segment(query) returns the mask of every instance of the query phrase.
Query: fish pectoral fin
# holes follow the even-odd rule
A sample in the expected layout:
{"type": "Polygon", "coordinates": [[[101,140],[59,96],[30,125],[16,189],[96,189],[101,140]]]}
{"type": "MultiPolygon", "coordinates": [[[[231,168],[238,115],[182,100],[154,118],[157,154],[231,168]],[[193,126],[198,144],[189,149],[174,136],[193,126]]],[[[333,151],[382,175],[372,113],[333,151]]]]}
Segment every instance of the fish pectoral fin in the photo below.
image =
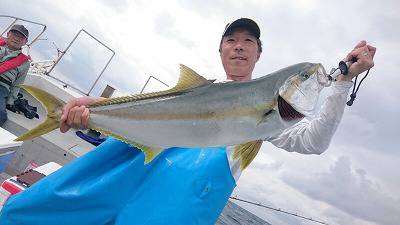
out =
{"type": "Polygon", "coordinates": [[[271,114],[276,110],[272,109],[263,114],[262,118],[260,120],[257,124],[257,126],[261,124],[266,122],[268,119],[270,114],[271,114]]]}
{"type": "Polygon", "coordinates": [[[256,156],[260,149],[263,141],[261,140],[255,140],[257,141],[253,141],[237,145],[234,148],[233,159],[241,159],[241,165],[240,163],[241,170],[244,170],[253,160],[256,156]]]}
{"type": "Polygon", "coordinates": [[[124,102],[136,101],[153,98],[165,96],[172,94],[177,93],[188,90],[198,87],[213,83],[213,81],[210,81],[198,74],[194,71],[188,67],[180,63],[180,77],[178,82],[176,86],[170,89],[163,91],[149,93],[139,94],[128,96],[110,98],[99,101],[91,105],[91,107],[108,105],[126,103],[124,102]]]}

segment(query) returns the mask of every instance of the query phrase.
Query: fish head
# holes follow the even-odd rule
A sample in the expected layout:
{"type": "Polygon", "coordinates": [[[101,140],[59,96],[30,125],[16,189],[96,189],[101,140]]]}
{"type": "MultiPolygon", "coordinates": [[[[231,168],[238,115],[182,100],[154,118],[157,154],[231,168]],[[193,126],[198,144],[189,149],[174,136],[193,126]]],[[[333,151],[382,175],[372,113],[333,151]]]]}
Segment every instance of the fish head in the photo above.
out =
{"type": "Polygon", "coordinates": [[[283,82],[279,89],[278,105],[281,116],[284,120],[290,120],[302,118],[305,116],[311,116],[315,111],[319,95],[321,91],[325,86],[322,80],[326,75],[324,67],[318,63],[301,63],[292,66],[291,71],[283,82]]]}

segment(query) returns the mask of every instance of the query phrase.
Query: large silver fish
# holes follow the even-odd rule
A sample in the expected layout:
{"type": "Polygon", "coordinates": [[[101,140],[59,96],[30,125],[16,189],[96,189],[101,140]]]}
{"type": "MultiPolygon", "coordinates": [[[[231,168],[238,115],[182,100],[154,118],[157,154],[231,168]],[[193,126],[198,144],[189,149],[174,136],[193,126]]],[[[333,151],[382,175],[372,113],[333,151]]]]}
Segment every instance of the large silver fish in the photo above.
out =
{"type": "MultiPolygon", "coordinates": [[[[280,70],[260,78],[249,81],[218,83],[213,83],[198,74],[186,66],[181,65],[181,75],[177,85],[173,88],[165,91],[106,99],[93,104],[88,107],[90,111],[89,128],[93,129],[126,142],[141,149],[145,154],[145,163],[149,162],[163,149],[170,147],[192,147],[235,146],[234,158],[241,157],[242,170],[251,162],[257,153],[265,137],[276,135],[294,124],[314,110],[320,92],[323,87],[318,80],[324,75],[325,71],[321,64],[301,63],[280,70]]],[[[44,134],[59,127],[59,122],[64,102],[40,89],[30,86],[22,86],[45,106],[49,116],[44,122],[21,136],[17,140],[27,140],[44,134]]]]}

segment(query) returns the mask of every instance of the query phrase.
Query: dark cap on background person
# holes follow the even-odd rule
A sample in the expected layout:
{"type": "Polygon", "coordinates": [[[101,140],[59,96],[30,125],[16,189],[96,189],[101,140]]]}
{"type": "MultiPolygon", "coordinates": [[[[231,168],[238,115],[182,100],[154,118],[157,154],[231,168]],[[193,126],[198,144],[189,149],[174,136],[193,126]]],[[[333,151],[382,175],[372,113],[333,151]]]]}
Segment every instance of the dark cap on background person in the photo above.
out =
{"type": "Polygon", "coordinates": [[[10,29],[10,31],[16,31],[20,33],[27,39],[28,39],[29,33],[29,32],[24,26],[19,24],[17,24],[13,25],[10,29]]]}

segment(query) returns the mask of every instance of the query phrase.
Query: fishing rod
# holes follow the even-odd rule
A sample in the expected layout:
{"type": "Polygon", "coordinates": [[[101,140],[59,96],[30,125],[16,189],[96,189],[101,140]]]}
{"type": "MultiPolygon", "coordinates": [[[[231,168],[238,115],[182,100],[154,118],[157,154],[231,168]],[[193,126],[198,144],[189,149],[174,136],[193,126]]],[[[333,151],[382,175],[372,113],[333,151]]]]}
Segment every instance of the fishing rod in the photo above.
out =
{"type": "Polygon", "coordinates": [[[279,208],[275,208],[261,204],[262,203],[256,203],[248,200],[240,199],[242,198],[232,197],[232,196],[228,198],[238,201],[243,202],[260,207],[261,207],[272,210],[287,214],[293,216],[301,218],[307,220],[317,223],[324,224],[324,225],[328,225],[330,224],[320,221],[316,220],[312,218],[307,217],[296,214],[298,213],[293,213],[283,210],[279,208]]]}

